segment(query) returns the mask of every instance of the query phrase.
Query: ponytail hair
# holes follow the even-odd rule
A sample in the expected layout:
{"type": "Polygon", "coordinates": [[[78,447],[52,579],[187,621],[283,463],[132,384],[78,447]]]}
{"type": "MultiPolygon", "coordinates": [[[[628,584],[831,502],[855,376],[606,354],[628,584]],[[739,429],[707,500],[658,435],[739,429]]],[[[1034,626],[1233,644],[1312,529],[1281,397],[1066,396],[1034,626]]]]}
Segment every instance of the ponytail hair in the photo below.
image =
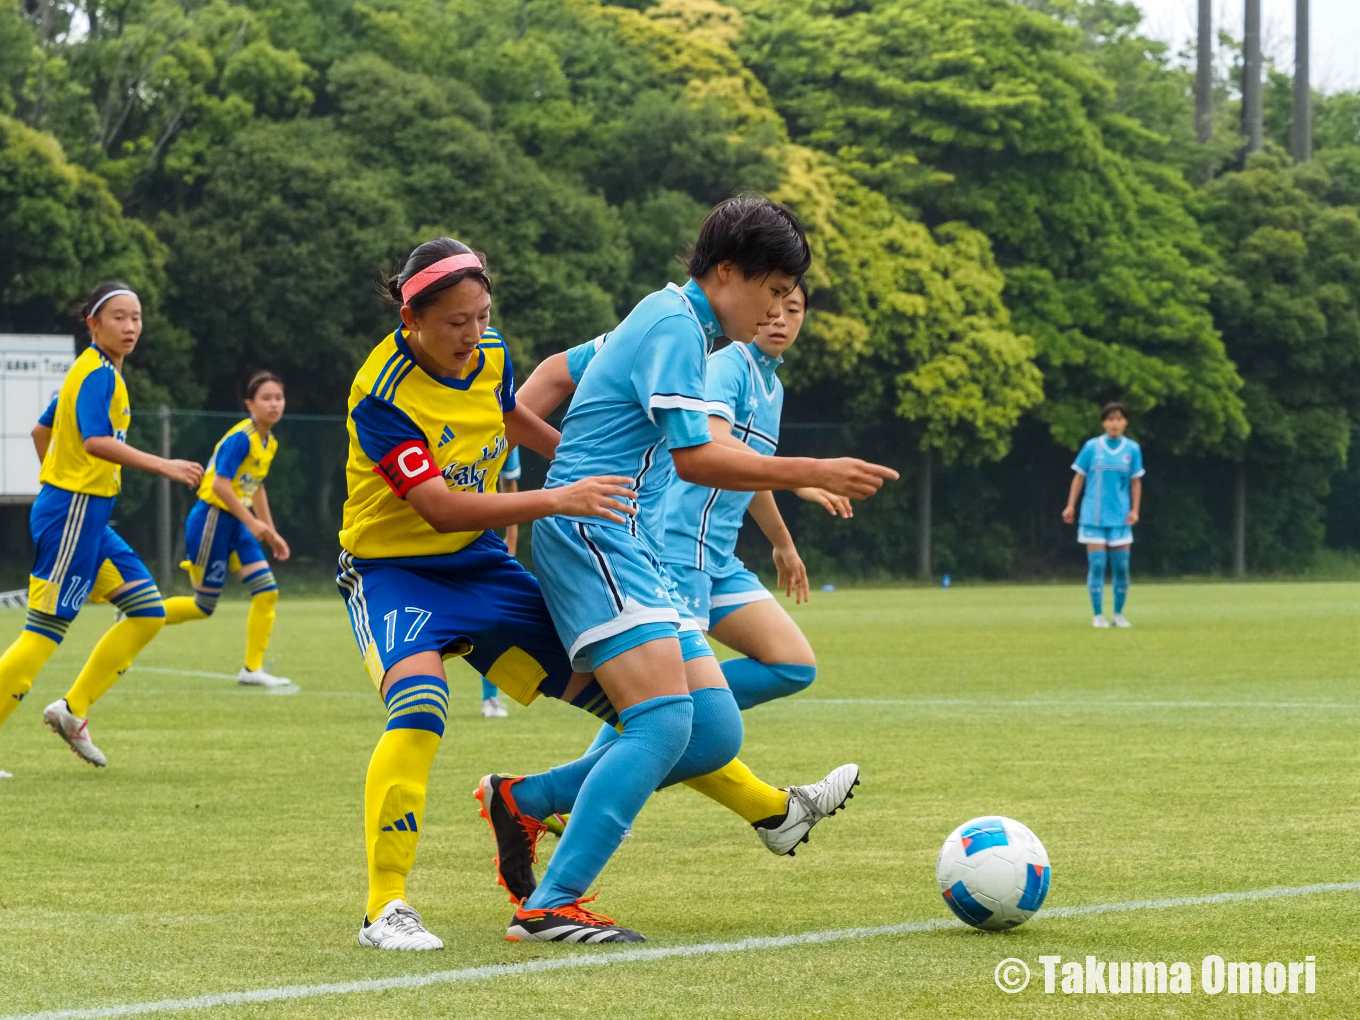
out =
{"type": "Polygon", "coordinates": [[[422,314],[435,303],[439,294],[470,278],[476,280],[487,292],[491,293],[491,282],[486,269],[486,257],[463,243],[447,236],[424,242],[412,251],[398,272],[388,275],[380,281],[379,290],[391,302],[399,306],[408,305],[417,315],[422,314]],[[426,269],[445,259],[459,255],[475,255],[481,267],[460,269],[433,280],[410,297],[409,301],[403,298],[402,289],[410,280],[426,269]]]}

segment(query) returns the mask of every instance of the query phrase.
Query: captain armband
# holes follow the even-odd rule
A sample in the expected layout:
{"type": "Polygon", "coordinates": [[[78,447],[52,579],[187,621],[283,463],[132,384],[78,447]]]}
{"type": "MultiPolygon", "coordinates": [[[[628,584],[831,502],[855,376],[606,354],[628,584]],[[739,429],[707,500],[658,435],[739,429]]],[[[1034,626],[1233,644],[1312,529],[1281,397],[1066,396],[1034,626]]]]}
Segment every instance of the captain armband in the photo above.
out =
{"type": "Polygon", "coordinates": [[[380,475],[400,498],[405,499],[414,487],[429,479],[441,477],[441,473],[425,443],[419,440],[410,440],[394,448],[375,466],[374,471],[380,475]]]}

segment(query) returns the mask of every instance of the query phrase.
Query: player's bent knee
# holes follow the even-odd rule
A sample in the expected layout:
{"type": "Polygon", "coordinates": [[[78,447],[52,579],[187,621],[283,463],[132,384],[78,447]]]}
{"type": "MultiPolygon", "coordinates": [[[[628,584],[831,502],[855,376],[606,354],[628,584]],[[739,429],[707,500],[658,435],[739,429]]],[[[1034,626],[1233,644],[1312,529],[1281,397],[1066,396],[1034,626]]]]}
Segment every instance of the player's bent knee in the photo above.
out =
{"type": "Polygon", "coordinates": [[[795,693],[804,690],[812,684],[816,677],[817,669],[816,664],[782,663],[772,663],[767,667],[792,688],[791,693],[795,693]]]}
{"type": "Polygon", "coordinates": [[[113,604],[129,619],[159,619],[163,625],[166,614],[161,594],[154,582],[148,581],[130,587],[108,600],[113,604]]]}
{"type": "Polygon", "coordinates": [[[449,689],[445,678],[429,674],[407,676],[392,682],[384,696],[388,713],[387,730],[424,730],[442,738],[447,720],[449,689]]]}
{"type": "Polygon", "coordinates": [[[686,748],[662,785],[668,786],[711,773],[723,767],[736,757],[741,748],[744,732],[740,711],[729,689],[725,687],[696,689],[692,694],[694,705],[693,719],[686,748]]]}
{"type": "Polygon", "coordinates": [[[242,578],[242,582],[253,597],[260,598],[270,596],[276,600],[278,588],[275,576],[269,568],[265,568],[242,578]]]}
{"type": "Polygon", "coordinates": [[[196,591],[194,597],[194,605],[206,618],[213,615],[217,606],[222,591],[196,591]]]}

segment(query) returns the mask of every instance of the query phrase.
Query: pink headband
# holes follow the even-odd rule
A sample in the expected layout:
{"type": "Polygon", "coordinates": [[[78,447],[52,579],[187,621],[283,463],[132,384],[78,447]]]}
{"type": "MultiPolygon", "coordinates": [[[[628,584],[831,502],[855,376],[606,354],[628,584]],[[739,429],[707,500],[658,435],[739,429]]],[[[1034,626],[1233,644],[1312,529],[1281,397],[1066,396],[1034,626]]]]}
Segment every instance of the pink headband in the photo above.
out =
{"type": "Polygon", "coordinates": [[[471,269],[482,271],[483,267],[479,257],[471,252],[447,257],[430,265],[409,279],[401,288],[403,302],[409,304],[410,300],[437,280],[453,273],[471,269]]]}

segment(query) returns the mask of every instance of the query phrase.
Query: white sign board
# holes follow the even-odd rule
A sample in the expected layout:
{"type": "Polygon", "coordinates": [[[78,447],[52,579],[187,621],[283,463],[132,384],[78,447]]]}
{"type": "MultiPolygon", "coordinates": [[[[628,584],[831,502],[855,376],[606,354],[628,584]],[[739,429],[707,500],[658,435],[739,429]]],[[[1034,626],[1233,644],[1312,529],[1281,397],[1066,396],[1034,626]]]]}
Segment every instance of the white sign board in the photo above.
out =
{"type": "Polygon", "coordinates": [[[68,335],[0,334],[0,499],[8,501],[32,499],[39,491],[39,465],[30,434],[39,417],[57,393],[75,358],[75,339],[68,335]]]}

